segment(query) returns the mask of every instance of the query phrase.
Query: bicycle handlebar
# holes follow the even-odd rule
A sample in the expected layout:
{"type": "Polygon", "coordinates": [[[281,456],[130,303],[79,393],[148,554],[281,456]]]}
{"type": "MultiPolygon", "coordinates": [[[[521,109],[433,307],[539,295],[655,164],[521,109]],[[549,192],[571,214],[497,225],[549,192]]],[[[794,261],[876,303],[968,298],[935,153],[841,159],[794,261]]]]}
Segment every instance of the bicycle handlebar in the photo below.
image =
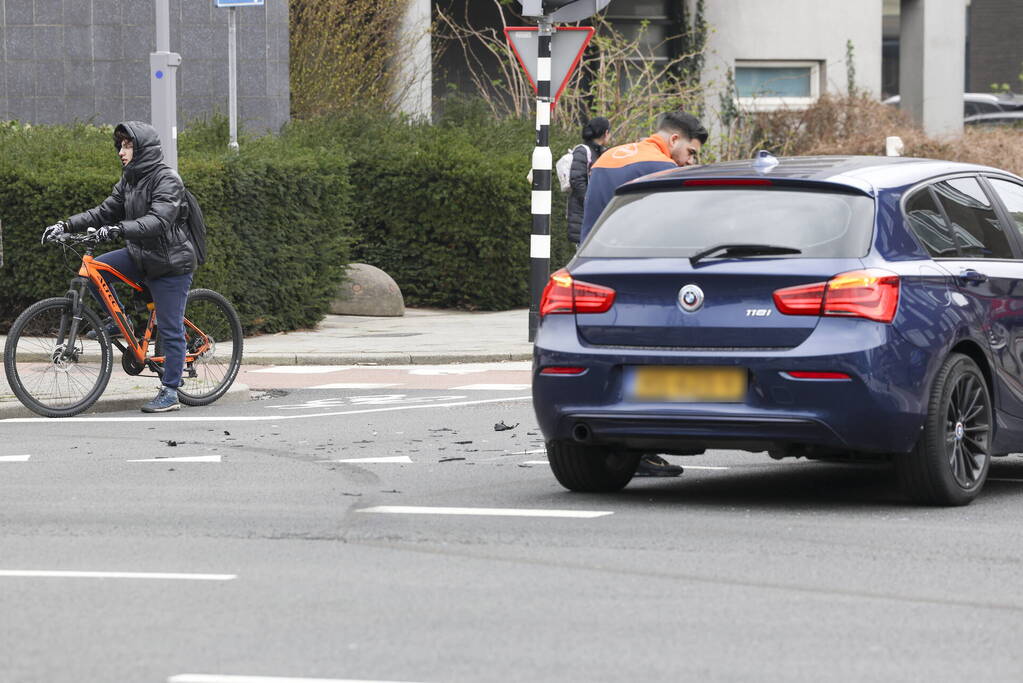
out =
{"type": "Polygon", "coordinates": [[[55,242],[64,245],[87,244],[99,244],[101,241],[98,236],[97,232],[95,228],[89,228],[86,233],[75,233],[65,232],[46,240],[47,244],[55,242]]]}

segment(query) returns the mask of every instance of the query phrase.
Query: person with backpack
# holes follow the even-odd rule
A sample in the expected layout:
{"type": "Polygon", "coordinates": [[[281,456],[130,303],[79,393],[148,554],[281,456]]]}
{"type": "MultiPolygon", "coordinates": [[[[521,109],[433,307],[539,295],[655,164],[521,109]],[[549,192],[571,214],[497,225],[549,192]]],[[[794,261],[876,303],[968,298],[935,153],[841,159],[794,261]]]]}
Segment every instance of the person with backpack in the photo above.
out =
{"type": "Polygon", "coordinates": [[[568,195],[566,212],[569,241],[578,247],[584,212],[584,201],[586,196],[591,166],[604,152],[611,139],[609,120],[601,116],[590,120],[582,129],[583,143],[576,146],[571,153],[571,162],[568,174],[568,195]]]}
{"type": "MultiPolygon", "coordinates": [[[[127,246],[104,254],[95,259],[111,266],[135,281],[144,282],[156,306],[157,324],[165,357],[162,385],[155,398],[141,407],[146,414],[180,409],[177,392],[184,370],[185,346],[184,313],[187,296],[197,264],[197,247],[190,232],[188,207],[191,199],[178,173],[164,163],[161,142],[155,129],[147,123],[127,120],[114,128],[114,144],[122,164],[122,178],[114,185],[111,195],[98,206],[47,227],[43,234],[44,242],[53,239],[65,232],[79,232],[98,226],[97,236],[105,242],[123,238],[127,246]]],[[[121,333],[113,321],[107,320],[107,331],[121,333]]],[[[113,278],[105,273],[108,282],[113,278]]]]}

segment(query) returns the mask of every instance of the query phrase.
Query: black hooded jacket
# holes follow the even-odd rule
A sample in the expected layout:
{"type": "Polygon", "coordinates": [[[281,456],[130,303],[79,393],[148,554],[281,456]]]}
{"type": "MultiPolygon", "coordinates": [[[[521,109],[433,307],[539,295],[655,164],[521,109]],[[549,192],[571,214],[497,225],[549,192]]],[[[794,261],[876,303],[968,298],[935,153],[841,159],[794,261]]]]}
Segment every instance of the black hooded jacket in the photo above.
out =
{"type": "Polygon", "coordinates": [[[187,203],[185,199],[183,182],[175,171],[164,163],[161,145],[156,129],[146,123],[128,120],[115,127],[115,148],[118,132],[133,139],[133,158],[123,169],[122,177],[113,188],[112,193],[100,206],[68,218],[71,231],[83,231],[89,227],[117,224],[121,227],[129,255],[148,279],[190,273],[196,269],[196,253],[189,237],[187,225],[187,203]]]}

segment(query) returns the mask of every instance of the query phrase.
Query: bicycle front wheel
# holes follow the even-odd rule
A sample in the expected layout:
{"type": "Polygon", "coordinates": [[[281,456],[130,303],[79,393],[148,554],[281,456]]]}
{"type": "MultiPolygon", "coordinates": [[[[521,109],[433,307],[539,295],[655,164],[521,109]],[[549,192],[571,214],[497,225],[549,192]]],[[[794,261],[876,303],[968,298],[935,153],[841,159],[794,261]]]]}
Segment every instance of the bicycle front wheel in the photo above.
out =
{"type": "Polygon", "coordinates": [[[82,317],[74,340],[68,339],[72,324],[72,308],[67,298],[56,297],[37,302],[24,311],[14,322],[9,332],[4,351],[4,364],[7,380],[16,397],[27,407],[38,414],[48,417],[69,417],[88,409],[104,391],[111,376],[112,360],[111,344],[107,333],[94,312],[83,305],[81,309],[82,317]]]}
{"type": "Polygon", "coordinates": [[[239,371],[242,357],[243,337],[240,319],[232,304],[219,293],[205,288],[189,291],[185,312],[186,354],[188,358],[183,376],[183,384],[178,390],[179,400],[189,406],[208,405],[223,396],[233,383],[239,371]]]}

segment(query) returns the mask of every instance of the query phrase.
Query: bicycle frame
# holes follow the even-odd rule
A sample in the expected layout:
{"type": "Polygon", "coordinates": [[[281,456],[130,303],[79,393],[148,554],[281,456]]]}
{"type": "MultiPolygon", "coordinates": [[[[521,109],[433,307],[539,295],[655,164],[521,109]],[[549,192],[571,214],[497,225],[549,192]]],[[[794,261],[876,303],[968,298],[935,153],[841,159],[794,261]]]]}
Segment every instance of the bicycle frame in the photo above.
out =
{"type": "MultiPolygon", "coordinates": [[[[113,267],[94,258],[90,246],[82,256],[82,262],[77,277],[72,280],[68,295],[75,313],[68,338],[72,340],[76,338],[81,316],[78,307],[84,304],[84,298],[88,284],[92,283],[98,291],[104,307],[120,329],[128,348],[122,347],[118,340],[113,341],[124,352],[131,352],[140,367],[148,366],[154,371],[162,375],[162,365],[165,360],[163,356],[147,357],[156,321],[155,305],[151,302],[146,303],[150,313],[146,328],[141,338],[137,338],[125,313],[103,275],[105,271],[139,293],[145,288],[113,267]]],[[[186,318],[184,324],[186,331],[190,330],[203,341],[199,347],[191,351],[186,348],[185,362],[187,366],[192,363],[211,346],[211,340],[199,328],[186,318]]]]}

